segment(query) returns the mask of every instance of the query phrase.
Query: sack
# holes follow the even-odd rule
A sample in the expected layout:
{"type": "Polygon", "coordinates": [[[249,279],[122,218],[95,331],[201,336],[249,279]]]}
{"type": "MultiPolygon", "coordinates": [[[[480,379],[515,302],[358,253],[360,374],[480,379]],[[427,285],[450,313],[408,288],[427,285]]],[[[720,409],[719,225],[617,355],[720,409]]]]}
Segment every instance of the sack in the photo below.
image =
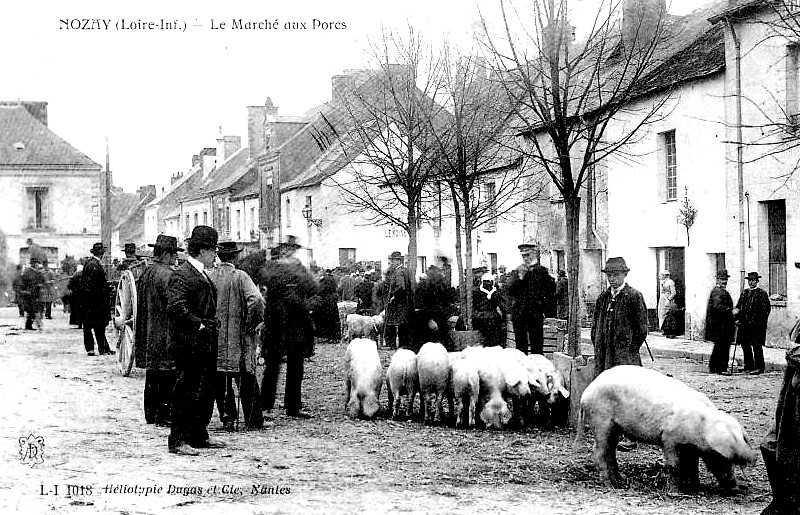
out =
{"type": "Polygon", "coordinates": [[[796,343],[800,343],[800,317],[789,331],[789,341],[796,343]]]}

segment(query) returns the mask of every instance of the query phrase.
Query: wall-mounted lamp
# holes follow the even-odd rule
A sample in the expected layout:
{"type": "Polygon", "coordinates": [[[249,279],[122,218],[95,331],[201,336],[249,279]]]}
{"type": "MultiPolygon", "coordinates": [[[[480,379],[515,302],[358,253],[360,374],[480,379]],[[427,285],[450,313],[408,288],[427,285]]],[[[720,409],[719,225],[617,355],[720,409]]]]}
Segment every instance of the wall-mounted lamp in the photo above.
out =
{"type": "Polygon", "coordinates": [[[321,228],[322,226],[322,220],[313,218],[312,208],[310,205],[306,205],[301,211],[303,216],[307,221],[309,227],[315,225],[321,228]]]}

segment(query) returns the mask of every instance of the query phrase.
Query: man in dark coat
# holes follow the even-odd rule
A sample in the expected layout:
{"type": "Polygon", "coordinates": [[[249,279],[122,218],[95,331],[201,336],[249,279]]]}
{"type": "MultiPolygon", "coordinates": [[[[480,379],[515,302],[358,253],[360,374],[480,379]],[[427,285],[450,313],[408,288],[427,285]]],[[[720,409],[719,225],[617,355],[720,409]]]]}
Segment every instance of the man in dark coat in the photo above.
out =
{"type": "Polygon", "coordinates": [[[367,272],[364,276],[363,280],[355,287],[355,295],[357,302],[357,310],[359,314],[366,315],[374,315],[373,308],[373,292],[375,284],[371,273],[367,272]]]}
{"type": "Polygon", "coordinates": [[[111,318],[110,301],[110,290],[100,258],[104,255],[105,251],[103,244],[98,242],[94,244],[90,251],[92,255],[86,262],[81,277],[79,300],[81,307],[81,320],[83,327],[85,350],[89,356],[95,356],[95,339],[97,346],[97,350],[100,355],[116,353],[110,349],[105,337],[105,328],[111,318]]]}
{"type": "Polygon", "coordinates": [[[771,309],[769,297],[765,291],[757,287],[760,276],[757,272],[751,272],[747,274],[748,288],[742,292],[733,313],[738,323],[737,343],[741,346],[744,359],[742,372],[748,372],[752,375],[757,375],[764,372],[765,366],[763,355],[763,346],[765,342],[768,317],[771,309]]]}
{"type": "Polygon", "coordinates": [[[22,276],[23,271],[22,269],[22,265],[17,265],[15,273],[13,277],[12,284],[13,291],[15,295],[15,301],[18,307],[19,317],[25,317],[25,312],[24,305],[23,296],[21,292],[22,276]]]}
{"type": "Polygon", "coordinates": [[[735,324],[733,314],[733,304],[732,299],[726,288],[729,276],[728,271],[724,269],[718,271],[716,275],[716,284],[711,293],[707,305],[705,331],[705,340],[713,342],[714,346],[709,361],[709,372],[714,374],[729,375],[728,366],[730,346],[733,341],[735,329],[735,324]]]}
{"type": "Polygon", "coordinates": [[[178,252],[185,250],[178,247],[176,238],[159,234],[155,244],[150,244],[153,248],[154,262],[145,269],[137,285],[138,296],[136,325],[135,360],[137,367],[146,369],[144,392],[144,411],[146,423],[169,427],[172,393],[175,383],[175,366],[170,347],[170,322],[167,312],[169,300],[169,282],[173,272],[172,265],[175,261],[178,252]]]}
{"type": "Polygon", "coordinates": [[[338,343],[341,339],[342,335],[341,324],[337,301],[337,282],[331,270],[326,270],[319,280],[318,287],[318,295],[314,297],[312,301],[313,307],[313,320],[315,327],[315,336],[321,339],[326,340],[330,343],[338,343]]]}
{"type": "Polygon", "coordinates": [[[481,277],[478,287],[474,288],[472,293],[473,311],[473,328],[481,333],[484,338],[484,346],[495,346],[500,345],[504,347],[506,342],[506,334],[505,315],[503,308],[502,294],[495,284],[495,277],[487,272],[481,277]]]}
{"type": "Polygon", "coordinates": [[[760,446],[772,491],[773,501],[762,511],[762,515],[800,515],[800,346],[795,346],[785,353],[787,366],[779,396],[773,426],[763,440],[760,446]]]}
{"type": "Polygon", "coordinates": [[[596,302],[591,333],[595,356],[595,370],[598,375],[605,370],[618,365],[642,365],[639,351],[648,333],[648,319],[646,306],[642,294],[624,282],[629,270],[622,256],[607,259],[604,270],[610,287],[600,295],[596,302]]]}
{"type": "Polygon", "coordinates": [[[197,455],[195,448],[222,448],[224,444],[211,439],[207,431],[207,427],[212,417],[214,404],[213,383],[216,371],[217,351],[216,288],[205,270],[214,265],[218,240],[217,231],[211,227],[200,225],[194,228],[191,236],[187,241],[187,260],[179,266],[171,276],[169,282],[169,298],[167,312],[170,328],[170,339],[177,375],[172,399],[171,428],[168,443],[169,453],[188,455],[197,455]]]}
{"type": "Polygon", "coordinates": [[[233,431],[239,414],[232,383],[237,384],[246,428],[259,430],[263,425],[263,421],[259,390],[256,378],[256,355],[258,327],[263,323],[264,300],[256,285],[247,273],[234,267],[234,262],[243,249],[234,242],[224,242],[219,245],[218,253],[221,263],[209,273],[217,289],[217,317],[220,322],[218,338],[217,370],[214,389],[217,408],[225,431],[233,431]]]}
{"type": "Polygon", "coordinates": [[[525,353],[543,354],[543,330],[544,318],[555,315],[555,282],[545,267],[540,265],[538,261],[538,246],[531,244],[522,244],[518,246],[524,262],[510,275],[507,290],[512,302],[512,321],[514,329],[516,348],[525,353]]]}
{"type": "Polygon", "coordinates": [[[556,283],[555,297],[556,305],[556,318],[564,320],[568,319],[569,309],[569,300],[568,279],[565,270],[558,270],[558,277],[556,283]]]}
{"type": "Polygon", "coordinates": [[[284,356],[286,360],[286,384],[284,398],[284,406],[287,415],[298,418],[311,418],[309,414],[302,411],[302,386],[304,358],[312,352],[314,343],[313,326],[306,302],[318,292],[318,286],[310,271],[293,255],[300,246],[291,235],[286,242],[282,243],[271,251],[271,258],[262,271],[260,282],[266,289],[266,305],[264,327],[262,331],[262,349],[264,353],[265,367],[261,390],[262,398],[262,408],[269,413],[274,407],[280,369],[284,356]]]}
{"type": "Polygon", "coordinates": [[[420,323],[418,330],[422,332],[416,336],[423,341],[437,341],[449,348],[450,344],[448,318],[458,311],[456,305],[458,300],[456,290],[452,288],[440,267],[431,264],[426,272],[425,278],[419,282],[416,289],[415,304],[418,309],[418,317],[425,323],[420,323]],[[434,321],[435,330],[431,329],[430,320],[434,321]]]}
{"type": "Polygon", "coordinates": [[[27,316],[25,324],[25,330],[34,330],[34,323],[37,325],[36,329],[41,330],[41,319],[43,306],[41,300],[41,291],[45,283],[45,279],[40,269],[41,263],[35,258],[31,258],[29,267],[25,269],[21,278],[20,291],[27,316]]]}
{"type": "Polygon", "coordinates": [[[82,264],[80,268],[76,270],[67,283],[67,292],[63,300],[68,304],[70,316],[69,317],[69,325],[77,325],[79,329],[82,328],[81,306],[80,299],[80,293],[82,273],[82,264]]]}
{"type": "Polygon", "coordinates": [[[394,251],[389,257],[389,266],[386,272],[383,288],[384,304],[386,312],[385,316],[384,335],[387,346],[415,350],[412,339],[412,315],[414,311],[412,283],[409,272],[403,265],[404,258],[399,251],[394,251]]]}

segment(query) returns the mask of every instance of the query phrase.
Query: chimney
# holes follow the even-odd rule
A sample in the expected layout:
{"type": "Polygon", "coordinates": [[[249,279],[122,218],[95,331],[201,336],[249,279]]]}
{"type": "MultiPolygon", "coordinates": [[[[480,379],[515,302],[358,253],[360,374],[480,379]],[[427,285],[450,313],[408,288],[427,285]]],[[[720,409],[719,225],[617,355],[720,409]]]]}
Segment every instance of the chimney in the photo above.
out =
{"type": "Polygon", "coordinates": [[[146,185],[140,187],[137,191],[138,196],[140,201],[148,201],[156,196],[156,185],[146,185]]]}
{"type": "Polygon", "coordinates": [[[0,101],[0,106],[22,106],[35,118],[44,125],[47,126],[48,122],[47,108],[48,102],[40,101],[0,101]]]}
{"type": "Polygon", "coordinates": [[[202,167],[202,176],[203,178],[207,177],[210,172],[216,167],[217,161],[217,152],[216,148],[205,147],[201,152],[199,156],[201,160],[200,162],[202,167]]]}
{"type": "Polygon", "coordinates": [[[270,143],[274,123],[279,109],[273,105],[271,98],[267,98],[264,106],[248,106],[248,138],[250,157],[256,157],[262,155],[270,149],[270,143]]]}
{"type": "Polygon", "coordinates": [[[216,155],[220,158],[220,162],[224,162],[241,147],[241,138],[238,136],[223,136],[217,139],[217,144],[216,155]]]}
{"type": "Polygon", "coordinates": [[[644,51],[653,44],[663,26],[666,9],[666,0],[625,0],[623,4],[622,31],[623,42],[626,53],[630,56],[640,50],[644,51]]]}

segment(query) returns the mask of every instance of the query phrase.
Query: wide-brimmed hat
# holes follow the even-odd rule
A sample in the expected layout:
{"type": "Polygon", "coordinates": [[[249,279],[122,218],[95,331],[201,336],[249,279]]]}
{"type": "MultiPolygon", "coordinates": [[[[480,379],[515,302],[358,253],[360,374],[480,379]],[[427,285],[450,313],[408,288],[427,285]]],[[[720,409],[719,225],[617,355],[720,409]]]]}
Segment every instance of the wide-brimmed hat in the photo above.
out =
{"type": "Polygon", "coordinates": [[[517,246],[520,252],[521,253],[525,253],[531,251],[536,251],[539,249],[538,245],[530,243],[524,243],[517,246]]]}
{"type": "Polygon", "coordinates": [[[105,253],[106,248],[103,244],[102,242],[98,242],[94,244],[90,250],[90,253],[95,254],[93,255],[101,254],[105,253]]]}
{"type": "Polygon", "coordinates": [[[721,269],[716,272],[716,278],[719,279],[726,279],[730,278],[730,276],[727,270],[728,269],[721,269]]]}
{"type": "Polygon", "coordinates": [[[612,257],[607,259],[605,266],[601,271],[604,273],[627,272],[630,270],[627,266],[623,257],[612,257]]]}
{"type": "Polygon", "coordinates": [[[277,247],[280,252],[288,250],[296,250],[303,247],[297,241],[296,236],[288,235],[285,242],[280,243],[277,247]]]}
{"type": "Polygon", "coordinates": [[[751,272],[747,274],[746,278],[749,280],[757,280],[763,277],[756,272],[751,272]]]}
{"type": "Polygon", "coordinates": [[[392,260],[397,260],[397,259],[401,260],[404,258],[403,257],[402,253],[398,251],[394,251],[389,255],[389,259],[392,260]]]}
{"type": "Polygon", "coordinates": [[[135,243],[127,243],[123,246],[122,250],[126,253],[135,253],[136,251],[136,247],[135,243]]]}
{"type": "Polygon", "coordinates": [[[222,242],[218,244],[218,249],[217,251],[220,256],[228,256],[236,254],[242,252],[243,248],[238,246],[236,242],[232,241],[227,242],[222,242]]]}
{"type": "Polygon", "coordinates": [[[218,243],[218,232],[212,227],[204,225],[197,225],[193,230],[190,238],[186,240],[187,244],[193,244],[208,248],[216,248],[218,243]]]}
{"type": "Polygon", "coordinates": [[[175,237],[162,234],[157,235],[156,244],[148,244],[148,246],[152,247],[159,250],[163,252],[183,252],[185,249],[178,247],[177,242],[177,238],[175,237]]]}

